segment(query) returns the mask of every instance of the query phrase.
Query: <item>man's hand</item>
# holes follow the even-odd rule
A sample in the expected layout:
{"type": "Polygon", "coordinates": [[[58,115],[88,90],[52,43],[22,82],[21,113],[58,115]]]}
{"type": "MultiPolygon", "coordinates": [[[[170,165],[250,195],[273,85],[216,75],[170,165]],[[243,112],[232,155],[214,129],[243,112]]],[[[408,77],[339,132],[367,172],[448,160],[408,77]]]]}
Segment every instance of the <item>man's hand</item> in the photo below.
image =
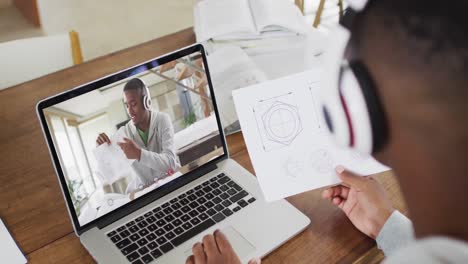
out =
{"type": "MultiPolygon", "coordinates": [[[[241,263],[239,258],[234,251],[232,247],[224,234],[220,231],[216,230],[213,235],[207,235],[203,238],[202,243],[196,243],[192,249],[193,255],[189,256],[186,261],[186,264],[216,264],[220,263],[227,264],[239,264],[241,263]]],[[[259,264],[262,262],[258,259],[249,260],[249,264],[259,264]]]]}
{"type": "Polygon", "coordinates": [[[96,142],[98,146],[104,143],[107,143],[109,146],[111,143],[111,142],[108,136],[104,133],[100,133],[97,139],[96,138],[96,142]]]}
{"type": "Polygon", "coordinates": [[[345,170],[343,166],[337,166],[336,171],[343,183],[338,186],[332,187],[323,191],[322,197],[329,200],[335,205],[341,208],[356,228],[365,234],[374,239],[376,238],[383,226],[394,210],[383,188],[376,180],[371,177],[362,177],[345,170]]]}
{"type": "Polygon", "coordinates": [[[141,148],[133,141],[129,139],[124,137],[124,142],[118,142],[118,144],[128,159],[135,159],[140,160],[141,152],[141,148]]]}

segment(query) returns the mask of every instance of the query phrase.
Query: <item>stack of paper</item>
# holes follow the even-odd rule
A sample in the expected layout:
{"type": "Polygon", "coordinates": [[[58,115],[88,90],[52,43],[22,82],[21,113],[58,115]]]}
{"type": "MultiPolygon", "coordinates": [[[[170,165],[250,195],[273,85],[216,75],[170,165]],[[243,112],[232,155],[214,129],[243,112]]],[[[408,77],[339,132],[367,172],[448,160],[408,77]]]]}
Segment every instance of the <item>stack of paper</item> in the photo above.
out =
{"type": "Polygon", "coordinates": [[[194,9],[194,29],[196,36],[198,42],[207,42],[213,46],[235,45],[245,49],[255,49],[255,52],[272,52],[293,45],[302,38],[303,40],[309,26],[306,23],[304,18],[298,8],[293,3],[288,0],[204,0],[197,3],[194,9]]]}
{"type": "Polygon", "coordinates": [[[307,26],[301,13],[298,8],[294,4],[287,0],[204,0],[197,3],[194,9],[194,29],[197,37],[197,41],[205,41],[210,39],[219,40],[224,40],[255,39],[268,37],[270,38],[281,37],[287,35],[304,34],[306,30],[307,26]]]}

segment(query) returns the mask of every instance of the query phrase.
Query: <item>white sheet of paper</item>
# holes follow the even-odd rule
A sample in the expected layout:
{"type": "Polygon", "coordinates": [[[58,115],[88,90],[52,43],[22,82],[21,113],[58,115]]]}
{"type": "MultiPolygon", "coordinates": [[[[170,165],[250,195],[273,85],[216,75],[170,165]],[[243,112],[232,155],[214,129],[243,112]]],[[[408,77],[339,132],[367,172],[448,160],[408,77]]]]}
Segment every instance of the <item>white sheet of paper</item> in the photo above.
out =
{"type": "Polygon", "coordinates": [[[316,69],[259,84],[233,91],[234,101],[248,151],[261,188],[267,201],[273,201],[309,190],[339,183],[339,179],[334,171],[335,166],[342,165],[348,169],[362,175],[368,175],[388,170],[388,168],[377,162],[371,157],[343,149],[335,145],[328,133],[319,108],[317,97],[319,87],[320,70],[316,69]]]}
{"type": "Polygon", "coordinates": [[[117,142],[123,142],[124,135],[117,133],[110,138],[112,144],[102,144],[92,151],[94,155],[98,164],[98,175],[103,184],[111,184],[119,179],[128,175],[132,173],[131,165],[134,160],[127,159],[124,153],[118,145],[117,142]]]}
{"type": "Polygon", "coordinates": [[[0,218],[0,259],[5,263],[18,264],[23,263],[27,263],[27,261],[23,254],[13,239],[2,220],[0,218]]]}

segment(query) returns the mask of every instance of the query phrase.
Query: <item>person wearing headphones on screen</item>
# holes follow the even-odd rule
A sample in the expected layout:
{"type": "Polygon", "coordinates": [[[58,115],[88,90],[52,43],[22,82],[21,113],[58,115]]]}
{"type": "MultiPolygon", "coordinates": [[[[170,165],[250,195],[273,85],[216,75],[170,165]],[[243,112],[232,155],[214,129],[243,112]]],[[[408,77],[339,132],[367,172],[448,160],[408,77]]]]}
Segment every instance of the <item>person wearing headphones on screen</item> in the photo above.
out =
{"type": "MultiPolygon", "coordinates": [[[[180,168],[180,164],[174,148],[174,129],[170,118],[166,113],[153,111],[151,108],[151,99],[148,88],[142,80],[138,78],[134,78],[127,82],[123,89],[124,102],[127,112],[131,119],[127,124],[121,127],[117,133],[123,133],[125,136],[122,142],[118,143],[128,159],[136,159],[132,166],[137,175],[129,184],[125,193],[131,193],[155,183],[159,179],[164,178],[171,175],[180,168]]],[[[110,139],[105,133],[101,133],[95,142],[99,145],[106,143],[110,144],[110,139]]]]}
{"type": "MultiPolygon", "coordinates": [[[[356,228],[375,240],[386,256],[384,263],[468,263],[468,161],[466,155],[468,143],[468,24],[466,20],[467,0],[441,1],[411,0],[349,0],[349,5],[358,12],[349,30],[351,37],[344,54],[347,63],[335,72],[341,76],[328,89],[333,92],[331,104],[324,103],[324,116],[333,135],[348,147],[372,154],[380,161],[390,166],[398,178],[412,221],[394,209],[380,184],[371,177],[361,177],[339,165],[335,170],[343,184],[323,190],[322,196],[343,211],[356,228]]],[[[187,259],[187,263],[241,263],[225,237],[217,231],[193,246],[193,255],[187,259]]]]}

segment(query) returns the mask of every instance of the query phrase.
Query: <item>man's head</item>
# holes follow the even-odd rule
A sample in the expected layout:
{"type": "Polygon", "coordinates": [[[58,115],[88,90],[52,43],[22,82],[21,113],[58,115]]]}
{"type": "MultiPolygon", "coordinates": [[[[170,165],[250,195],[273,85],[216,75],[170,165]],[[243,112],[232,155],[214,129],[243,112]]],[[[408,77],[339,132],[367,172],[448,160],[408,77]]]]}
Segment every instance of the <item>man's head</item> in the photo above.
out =
{"type": "Polygon", "coordinates": [[[360,58],[372,76],[386,115],[389,129],[389,141],[382,151],[376,155],[378,159],[391,166],[397,175],[414,224],[416,236],[435,235],[448,235],[468,240],[468,234],[466,230],[467,212],[466,194],[468,163],[466,159],[466,150],[468,146],[468,105],[466,101],[468,97],[468,27],[465,13],[468,8],[468,1],[461,0],[443,1],[411,0],[372,0],[363,12],[358,14],[352,28],[352,53],[360,58]]]}
{"type": "Polygon", "coordinates": [[[365,10],[357,15],[356,20],[352,28],[352,56],[358,56],[367,67],[375,82],[388,119],[390,139],[386,148],[380,153],[383,160],[393,166],[394,157],[404,158],[405,149],[424,144],[437,150],[442,154],[442,148],[456,140],[467,143],[468,127],[465,123],[468,115],[468,105],[465,100],[468,96],[468,27],[465,12],[468,7],[468,1],[458,0],[449,1],[405,0],[371,0],[365,10]]]}
{"type": "Polygon", "coordinates": [[[134,78],[126,83],[123,90],[124,94],[124,103],[126,107],[128,115],[129,115],[133,123],[137,126],[141,126],[143,122],[148,120],[149,116],[149,111],[145,108],[143,99],[146,94],[146,86],[143,81],[138,78],[134,78]]]}

